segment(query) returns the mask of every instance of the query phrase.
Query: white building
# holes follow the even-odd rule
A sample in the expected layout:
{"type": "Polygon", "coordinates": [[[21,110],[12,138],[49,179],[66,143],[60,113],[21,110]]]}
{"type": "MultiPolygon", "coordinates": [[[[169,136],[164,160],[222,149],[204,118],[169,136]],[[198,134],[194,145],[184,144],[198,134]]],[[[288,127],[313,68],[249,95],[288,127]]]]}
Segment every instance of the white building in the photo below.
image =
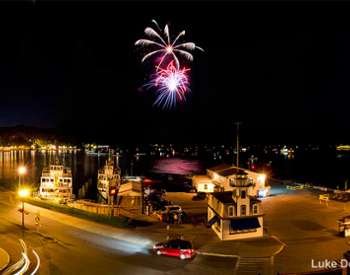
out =
{"type": "Polygon", "coordinates": [[[119,189],[117,199],[117,204],[121,207],[123,207],[129,209],[140,209],[142,204],[142,179],[139,177],[124,177],[123,182],[119,187],[119,189]]]}
{"type": "Polygon", "coordinates": [[[212,180],[208,175],[196,175],[192,177],[192,185],[197,191],[198,192],[206,192],[210,193],[215,191],[215,188],[216,186],[212,180]]]}
{"type": "Polygon", "coordinates": [[[249,195],[256,196],[266,196],[270,188],[266,183],[266,175],[262,173],[258,173],[247,169],[239,168],[230,165],[222,164],[211,168],[207,169],[207,175],[200,175],[192,177],[192,183],[194,188],[196,188],[198,192],[204,192],[227,191],[232,191],[234,188],[230,185],[231,179],[234,179],[236,174],[241,171],[243,171],[247,174],[248,180],[253,184],[251,189],[249,191],[249,195]],[[204,189],[205,186],[208,189],[204,189]]]}
{"type": "Polygon", "coordinates": [[[249,179],[248,174],[241,170],[236,173],[233,177],[230,177],[230,185],[231,191],[215,192],[209,195],[208,204],[208,223],[221,240],[233,240],[246,238],[261,237],[263,236],[263,215],[261,207],[261,201],[254,196],[249,195],[254,185],[253,181],[249,179]]]}

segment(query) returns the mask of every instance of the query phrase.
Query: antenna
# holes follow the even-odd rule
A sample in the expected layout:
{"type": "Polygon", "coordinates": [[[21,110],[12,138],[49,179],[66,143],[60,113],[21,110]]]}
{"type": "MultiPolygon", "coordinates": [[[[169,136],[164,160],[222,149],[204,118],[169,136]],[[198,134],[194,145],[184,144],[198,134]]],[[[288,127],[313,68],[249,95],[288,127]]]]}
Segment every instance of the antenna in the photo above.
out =
{"type": "Polygon", "coordinates": [[[236,126],[236,149],[237,153],[236,160],[236,167],[239,168],[239,154],[240,150],[239,137],[239,126],[243,123],[241,122],[236,122],[234,123],[236,126]]]}

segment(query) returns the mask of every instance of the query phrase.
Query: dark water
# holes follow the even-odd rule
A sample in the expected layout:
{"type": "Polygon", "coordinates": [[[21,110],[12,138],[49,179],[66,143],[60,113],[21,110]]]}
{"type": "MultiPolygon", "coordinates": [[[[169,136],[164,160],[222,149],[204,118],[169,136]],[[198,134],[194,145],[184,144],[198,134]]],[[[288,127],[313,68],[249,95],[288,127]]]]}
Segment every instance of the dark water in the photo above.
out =
{"type": "Polygon", "coordinates": [[[334,150],[319,150],[321,151],[303,152],[296,152],[293,159],[289,159],[281,157],[276,157],[272,162],[272,172],[274,176],[285,179],[291,179],[302,182],[308,182],[317,185],[335,188],[344,189],[346,181],[349,181],[348,188],[350,188],[350,153],[346,152],[339,153],[334,150]]]}

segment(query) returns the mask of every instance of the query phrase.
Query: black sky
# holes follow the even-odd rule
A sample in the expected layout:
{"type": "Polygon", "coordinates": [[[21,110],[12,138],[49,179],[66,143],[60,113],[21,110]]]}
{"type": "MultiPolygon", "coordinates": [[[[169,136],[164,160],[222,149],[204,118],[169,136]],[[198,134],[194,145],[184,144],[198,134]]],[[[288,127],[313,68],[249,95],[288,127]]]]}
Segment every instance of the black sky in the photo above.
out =
{"type": "Polygon", "coordinates": [[[226,142],[232,138],[234,121],[242,121],[246,140],[268,142],[283,141],[288,142],[349,141],[350,45],[350,4],[342,2],[335,3],[317,2],[144,2],[34,2],[29,2],[0,4],[0,90],[2,95],[0,103],[0,126],[21,124],[45,127],[54,127],[84,138],[110,141],[151,142],[155,141],[186,142],[226,142]],[[147,77],[147,66],[140,64],[141,54],[133,45],[153,18],[163,25],[169,22],[171,31],[176,32],[186,29],[186,37],[205,49],[205,53],[197,52],[192,67],[192,93],[186,104],[168,113],[152,107],[153,98],[151,92],[142,92],[140,88],[147,77]]]}

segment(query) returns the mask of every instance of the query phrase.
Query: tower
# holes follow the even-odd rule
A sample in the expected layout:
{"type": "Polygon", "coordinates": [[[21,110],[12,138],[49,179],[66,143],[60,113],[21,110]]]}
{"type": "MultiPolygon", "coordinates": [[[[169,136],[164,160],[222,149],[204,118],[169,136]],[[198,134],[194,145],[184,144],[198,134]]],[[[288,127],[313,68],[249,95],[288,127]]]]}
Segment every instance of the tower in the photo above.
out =
{"type": "Polygon", "coordinates": [[[236,208],[236,216],[240,217],[241,216],[248,216],[251,214],[250,211],[250,204],[249,189],[253,186],[253,182],[248,178],[248,174],[242,170],[238,169],[237,173],[231,178],[230,179],[230,186],[233,187],[232,194],[233,201],[235,202],[236,208]]]}

